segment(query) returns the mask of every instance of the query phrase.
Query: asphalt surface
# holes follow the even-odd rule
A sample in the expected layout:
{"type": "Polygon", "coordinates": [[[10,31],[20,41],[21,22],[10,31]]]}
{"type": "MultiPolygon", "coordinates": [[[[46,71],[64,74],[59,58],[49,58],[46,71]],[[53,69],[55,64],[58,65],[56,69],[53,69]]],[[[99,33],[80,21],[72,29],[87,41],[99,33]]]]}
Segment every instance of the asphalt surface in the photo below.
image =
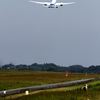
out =
{"type": "Polygon", "coordinates": [[[4,96],[8,95],[21,93],[25,93],[26,90],[31,91],[41,90],[54,88],[65,87],[66,87],[74,85],[81,83],[90,82],[91,81],[100,80],[100,76],[99,78],[95,78],[85,79],[72,81],[59,83],[53,84],[44,85],[36,86],[28,87],[15,89],[9,90],[0,91],[0,96],[4,96]]]}

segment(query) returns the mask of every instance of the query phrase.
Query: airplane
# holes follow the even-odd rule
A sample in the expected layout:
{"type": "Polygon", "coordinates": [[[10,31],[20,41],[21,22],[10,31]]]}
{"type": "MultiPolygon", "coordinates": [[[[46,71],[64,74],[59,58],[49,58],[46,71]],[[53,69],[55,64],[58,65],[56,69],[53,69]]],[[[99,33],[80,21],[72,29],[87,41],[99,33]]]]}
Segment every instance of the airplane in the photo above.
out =
{"type": "Polygon", "coordinates": [[[74,4],[75,2],[64,3],[60,2],[62,3],[57,3],[56,0],[52,0],[51,2],[40,2],[29,0],[29,2],[40,4],[42,4],[46,7],[51,8],[58,8],[58,6],[61,6],[70,4],[74,4]]]}

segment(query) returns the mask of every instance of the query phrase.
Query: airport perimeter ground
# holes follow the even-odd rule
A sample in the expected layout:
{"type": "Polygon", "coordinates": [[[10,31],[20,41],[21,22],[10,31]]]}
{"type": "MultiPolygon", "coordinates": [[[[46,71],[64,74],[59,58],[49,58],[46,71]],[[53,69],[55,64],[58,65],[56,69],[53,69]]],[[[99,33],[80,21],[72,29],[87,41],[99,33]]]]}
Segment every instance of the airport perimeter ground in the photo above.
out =
{"type": "MultiPolygon", "coordinates": [[[[100,76],[100,74],[87,74],[87,76],[84,72],[84,74],[76,73],[72,74],[74,73],[69,73],[69,75],[67,76],[64,75],[67,73],[51,72],[45,72],[29,71],[8,71],[2,70],[4,71],[0,71],[1,75],[0,73],[0,89],[1,91],[5,89],[7,90],[9,89],[13,89],[23,87],[34,86],[38,85],[49,84],[63,82],[75,80],[77,80],[91,78],[95,78],[100,76]]],[[[74,90],[78,88],[80,88],[84,85],[82,84],[83,85],[79,85],[71,87],[67,87],[56,89],[44,90],[43,92],[43,90],[31,92],[30,94],[34,94],[35,95],[33,96],[38,95],[38,97],[42,96],[41,95],[41,93],[46,93],[45,98],[48,100],[46,97],[47,93],[51,94],[50,93],[54,92],[54,93],[50,95],[54,96],[52,95],[55,94],[56,97],[54,97],[55,99],[56,100],[57,97],[56,94],[57,92],[58,94],[65,91],[66,92],[68,90],[74,90]]],[[[25,95],[26,94],[19,94],[17,95],[11,96],[6,98],[6,99],[13,98],[25,95]]],[[[96,91],[94,87],[94,93],[97,97],[97,94],[95,94],[97,90],[96,91]]],[[[39,100],[39,98],[33,98],[35,99],[33,100],[39,100]]],[[[100,82],[99,80],[97,83],[94,84],[99,84],[100,82]]],[[[95,86],[99,88],[97,89],[100,89],[100,87],[97,86],[95,86]]],[[[53,97],[52,98],[49,100],[53,100],[53,97]]],[[[17,99],[19,100],[23,100],[24,99],[17,99]]],[[[41,100],[46,100],[42,98],[41,100]]],[[[83,99],[78,99],[81,100],[85,100],[83,99]]],[[[96,100],[97,99],[92,99],[92,100],[96,100]]],[[[31,97],[33,95],[29,96],[31,97]]],[[[98,93],[100,94],[99,91],[98,93]]],[[[5,98],[0,98],[3,99],[5,98]]],[[[81,90],[80,92],[82,92],[81,90]]],[[[24,100],[25,98],[26,98],[25,96],[24,100]]],[[[28,100],[27,98],[26,100],[28,100]]],[[[28,99],[30,100],[32,99],[28,99]]],[[[58,100],[60,100],[59,98],[58,100]]],[[[78,100],[77,98],[76,100],[78,100]]],[[[70,94],[71,96],[71,93],[70,94]]],[[[99,100],[99,97],[98,99],[99,100]]]]}

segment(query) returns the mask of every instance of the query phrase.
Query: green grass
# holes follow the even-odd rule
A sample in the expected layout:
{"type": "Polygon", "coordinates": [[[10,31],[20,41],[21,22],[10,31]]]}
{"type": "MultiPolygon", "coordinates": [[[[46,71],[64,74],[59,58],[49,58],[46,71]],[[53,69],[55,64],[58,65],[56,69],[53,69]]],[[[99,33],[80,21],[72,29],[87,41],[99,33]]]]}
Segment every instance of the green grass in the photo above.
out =
{"type": "Polygon", "coordinates": [[[84,75],[86,74],[75,74],[69,73],[69,77],[68,75],[66,78],[65,73],[55,72],[48,72],[40,71],[42,72],[36,71],[25,71],[9,70],[0,70],[0,91],[5,90],[3,89],[9,90],[7,89],[12,89],[26,87],[39,85],[50,84],[54,83],[65,82],[70,81],[83,79],[90,78],[99,77],[99,74],[90,74],[87,76],[84,75]]]}
{"type": "MultiPolygon", "coordinates": [[[[17,98],[14,99],[13,97],[13,100],[89,100],[87,99],[92,100],[100,100],[100,81],[97,81],[96,85],[95,82],[89,83],[89,87],[88,91],[81,90],[83,89],[81,88],[76,89],[74,87],[72,90],[67,90],[67,88],[65,92],[65,90],[63,91],[53,91],[49,90],[51,91],[47,90],[49,91],[44,91],[43,93],[43,91],[38,93],[32,94],[30,95],[17,98]]],[[[70,89],[70,87],[68,88],[70,89]]]]}
{"type": "MultiPolygon", "coordinates": [[[[64,82],[76,80],[92,78],[100,77],[100,74],[88,74],[88,76],[85,76],[85,74],[77,74],[69,73],[69,76],[65,76],[65,73],[61,72],[46,72],[40,71],[42,72],[36,71],[24,71],[8,70],[0,70],[0,91],[5,90],[3,89],[9,90],[7,89],[12,89],[25,87],[32,86],[48,84],[64,82]]],[[[100,99],[98,99],[100,94],[100,81],[94,81],[96,82],[88,83],[89,87],[89,90],[86,92],[81,89],[84,84],[80,85],[78,85],[71,87],[66,87],[55,89],[45,90],[44,92],[40,90],[39,92],[37,91],[34,93],[30,93],[31,95],[22,97],[13,100],[33,100],[34,97],[34,100],[88,100],[86,99],[94,100],[100,100],[100,99]],[[35,94],[33,95],[31,94],[35,94]]],[[[0,100],[4,100],[4,98],[0,98],[0,100]]],[[[21,93],[20,95],[22,95],[21,93]]],[[[17,98],[17,95],[16,96],[17,98]]]]}

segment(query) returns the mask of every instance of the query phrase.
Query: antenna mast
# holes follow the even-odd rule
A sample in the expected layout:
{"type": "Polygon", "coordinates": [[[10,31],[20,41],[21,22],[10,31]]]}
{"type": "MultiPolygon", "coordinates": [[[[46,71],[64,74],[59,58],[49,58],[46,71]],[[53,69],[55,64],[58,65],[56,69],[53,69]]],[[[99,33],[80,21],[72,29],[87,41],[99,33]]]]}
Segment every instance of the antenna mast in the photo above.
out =
{"type": "Polygon", "coordinates": [[[2,69],[2,59],[0,59],[0,69],[2,69]]]}

